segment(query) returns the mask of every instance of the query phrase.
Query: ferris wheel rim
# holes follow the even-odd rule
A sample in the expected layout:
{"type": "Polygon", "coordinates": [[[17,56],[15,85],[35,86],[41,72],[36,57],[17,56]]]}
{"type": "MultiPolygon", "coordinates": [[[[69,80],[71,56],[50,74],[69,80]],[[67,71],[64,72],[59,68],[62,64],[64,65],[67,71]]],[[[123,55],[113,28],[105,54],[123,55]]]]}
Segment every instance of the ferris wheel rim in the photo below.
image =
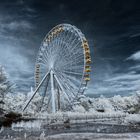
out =
{"type": "MultiPolygon", "coordinates": [[[[76,32],[78,35],[80,39],[80,41],[82,44],[84,39],[85,40],[86,39],[84,35],[81,31],[82,30],[80,30],[76,27],[72,25],[68,24],[67,24],[63,23],[65,24],[60,24],[51,29],[44,38],[41,44],[41,47],[45,41],[45,39],[49,36],[52,31],[58,27],[64,26],[68,26],[72,27],[75,32],[76,30],[76,32]]],[[[78,87],[79,89],[77,94],[79,94],[81,89],[82,93],[83,93],[85,89],[83,88],[86,88],[88,82],[87,80],[85,84],[83,84],[84,82],[83,78],[84,80],[84,76],[86,72],[85,71],[86,61],[85,50],[83,49],[84,63],[84,65],[82,75],[80,82],[80,86],[78,87]]],[[[37,55],[36,64],[37,66],[38,63],[38,59],[37,61],[38,57],[37,55]]],[[[40,52],[40,49],[39,50],[40,52]]],[[[38,54],[39,56],[39,53],[38,54]]]]}

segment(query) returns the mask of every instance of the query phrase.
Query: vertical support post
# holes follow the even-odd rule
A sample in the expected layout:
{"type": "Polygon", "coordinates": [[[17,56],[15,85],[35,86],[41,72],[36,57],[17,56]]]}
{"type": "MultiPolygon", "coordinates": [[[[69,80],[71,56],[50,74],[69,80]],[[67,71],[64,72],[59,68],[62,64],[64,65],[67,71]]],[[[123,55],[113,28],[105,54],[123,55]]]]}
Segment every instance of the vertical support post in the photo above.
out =
{"type": "Polygon", "coordinates": [[[71,104],[70,98],[69,97],[63,88],[63,87],[59,81],[55,73],[54,72],[54,77],[56,80],[62,91],[65,95],[69,103],[71,104]]]}
{"type": "Polygon", "coordinates": [[[52,70],[50,71],[50,75],[51,89],[51,97],[52,109],[52,113],[55,113],[56,111],[55,102],[55,98],[54,85],[54,75],[52,70]]]}
{"type": "Polygon", "coordinates": [[[60,96],[59,87],[58,90],[58,112],[60,109],[60,96]]]}

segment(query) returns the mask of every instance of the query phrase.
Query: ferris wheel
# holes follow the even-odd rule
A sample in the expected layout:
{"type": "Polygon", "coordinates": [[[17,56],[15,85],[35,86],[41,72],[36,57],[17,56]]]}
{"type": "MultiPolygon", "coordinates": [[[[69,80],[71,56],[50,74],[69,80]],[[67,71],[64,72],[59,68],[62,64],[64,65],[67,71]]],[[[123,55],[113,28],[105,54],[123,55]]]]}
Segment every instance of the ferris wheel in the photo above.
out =
{"type": "Polygon", "coordinates": [[[35,70],[35,84],[36,90],[35,90],[33,95],[27,104],[24,109],[25,110],[38,91],[43,95],[43,97],[47,96],[48,98],[48,107],[50,102],[51,106],[51,112],[55,113],[61,106],[60,103],[62,103],[61,99],[62,97],[66,99],[69,105],[70,104],[71,104],[74,99],[80,95],[83,94],[87,86],[88,81],[90,81],[90,73],[91,69],[90,65],[91,61],[90,51],[88,43],[83,33],[77,28],[76,27],[69,24],[62,24],[55,26],[45,37],[40,48],[36,59],[35,70]]]}

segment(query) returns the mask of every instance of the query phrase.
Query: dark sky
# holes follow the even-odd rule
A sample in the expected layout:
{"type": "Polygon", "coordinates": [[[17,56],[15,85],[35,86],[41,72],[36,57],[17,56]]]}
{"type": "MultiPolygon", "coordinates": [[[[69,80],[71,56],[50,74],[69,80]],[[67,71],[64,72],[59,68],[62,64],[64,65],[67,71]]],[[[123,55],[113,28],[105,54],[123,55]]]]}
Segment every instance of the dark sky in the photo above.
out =
{"type": "Polygon", "coordinates": [[[140,90],[140,4],[139,0],[88,0],[84,1],[80,0],[63,0],[65,1],[57,0],[56,1],[50,0],[1,0],[0,3],[0,62],[9,74],[9,78],[17,84],[18,90],[23,92],[30,90],[30,86],[34,86],[34,66],[37,53],[42,40],[49,30],[56,25],[62,23],[68,23],[77,26],[84,33],[88,40],[91,49],[92,61],[92,69],[91,80],[88,87],[87,93],[95,96],[103,94],[103,95],[108,96],[117,94],[126,95],[134,94],[135,92],[140,90]]]}

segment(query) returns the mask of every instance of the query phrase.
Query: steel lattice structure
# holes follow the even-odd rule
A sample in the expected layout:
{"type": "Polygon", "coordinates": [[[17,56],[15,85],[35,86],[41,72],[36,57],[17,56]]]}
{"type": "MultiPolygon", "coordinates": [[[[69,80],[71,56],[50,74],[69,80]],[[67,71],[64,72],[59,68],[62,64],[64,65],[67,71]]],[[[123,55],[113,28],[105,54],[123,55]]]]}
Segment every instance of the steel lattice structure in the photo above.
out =
{"type": "Polygon", "coordinates": [[[60,105],[59,105],[55,102],[61,102],[60,97],[56,96],[58,93],[63,95],[67,101],[71,104],[74,99],[79,95],[83,94],[85,89],[86,89],[87,83],[90,79],[90,75],[89,74],[91,70],[90,63],[91,63],[91,59],[89,46],[87,41],[83,33],[77,28],[76,27],[69,24],[60,24],[53,28],[45,37],[42,43],[38,53],[36,61],[35,74],[35,82],[36,90],[35,90],[33,95],[25,107],[24,110],[26,109],[30,102],[34,97],[37,92],[40,91],[44,97],[46,93],[49,86],[50,84],[50,93],[48,98],[48,102],[51,102],[51,109],[54,114],[59,107],[60,109],[60,105]]]}

